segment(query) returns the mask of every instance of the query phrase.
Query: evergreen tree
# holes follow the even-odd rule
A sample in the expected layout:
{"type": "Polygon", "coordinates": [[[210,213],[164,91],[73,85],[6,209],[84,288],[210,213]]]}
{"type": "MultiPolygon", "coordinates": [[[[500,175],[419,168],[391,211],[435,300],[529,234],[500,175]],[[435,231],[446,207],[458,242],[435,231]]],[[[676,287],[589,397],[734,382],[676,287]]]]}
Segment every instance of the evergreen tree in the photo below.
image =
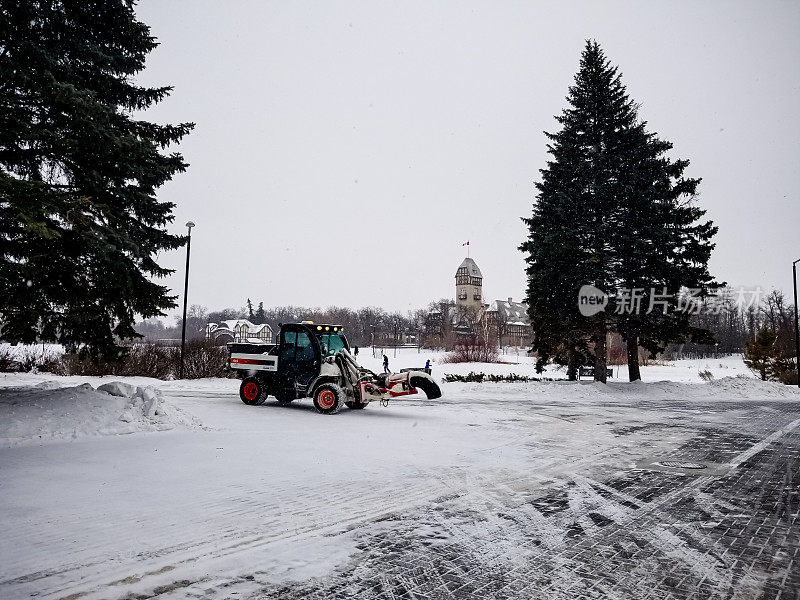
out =
{"type": "Polygon", "coordinates": [[[254,324],[262,324],[266,322],[266,315],[263,302],[259,302],[258,307],[255,314],[255,319],[254,324]]]}
{"type": "Polygon", "coordinates": [[[556,119],[561,126],[560,132],[545,134],[549,140],[548,151],[552,158],[541,172],[541,181],[536,183],[538,193],[532,217],[524,220],[529,229],[528,240],[519,247],[526,255],[528,282],[527,300],[535,336],[534,349],[545,354],[560,346],[566,347],[567,353],[576,356],[580,344],[592,341],[595,358],[595,379],[606,381],[606,335],[609,329],[606,311],[586,318],[577,311],[578,292],[582,285],[591,284],[607,292],[612,288],[610,243],[614,223],[609,217],[613,210],[618,189],[617,179],[624,153],[632,146],[628,138],[637,137],[636,108],[627,97],[616,69],[609,65],[597,43],[589,41],[583,51],[578,72],[567,96],[568,107],[556,119]]]}
{"type": "Polygon", "coordinates": [[[638,342],[655,351],[662,343],[701,333],[690,326],[689,316],[675,311],[676,298],[671,299],[668,314],[648,312],[649,294],[640,300],[644,309],[638,314],[629,313],[614,299],[605,310],[587,318],[578,313],[578,290],[587,283],[609,293],[621,288],[641,288],[648,293],[654,288],[676,291],[679,286],[699,287],[702,296],[715,286],[706,268],[712,246],[710,239],[716,231],[711,223],[696,224],[704,212],[689,203],[700,180],[683,178],[688,161],[672,161],[664,155],[672,146],[655,137],[638,118],[637,107],[629,97],[616,67],[611,65],[596,42],[588,41],[582,55],[578,72],[567,96],[568,107],[556,119],[562,128],[557,133],[548,133],[550,160],[542,171],[531,218],[523,219],[530,230],[527,240],[519,247],[526,255],[528,283],[527,298],[534,333],[534,348],[544,358],[566,351],[567,363],[574,365],[586,352],[590,341],[595,360],[595,380],[606,381],[606,333],[618,330],[628,341],[630,379],[638,379],[638,342]]]}
{"type": "Polygon", "coordinates": [[[763,381],[774,378],[776,374],[775,363],[780,357],[776,353],[775,343],[777,338],[775,331],[766,326],[760,328],[755,338],[747,342],[745,353],[745,364],[752,370],[758,374],[763,381]]]}
{"type": "Polygon", "coordinates": [[[639,363],[639,345],[654,355],[663,350],[668,342],[714,343],[710,332],[692,325],[692,310],[682,310],[681,303],[690,307],[692,302],[700,303],[720,286],[708,273],[708,263],[714,244],[710,241],[718,229],[710,222],[699,222],[705,212],[693,203],[700,180],[683,177],[689,162],[685,160],[673,160],[666,156],[673,144],[646,133],[628,167],[620,173],[620,181],[625,185],[614,214],[617,222],[612,232],[613,271],[617,287],[638,292],[639,311],[617,313],[615,327],[626,341],[630,381],[640,380],[639,363]]]}
{"type": "Polygon", "coordinates": [[[254,322],[254,318],[255,318],[254,314],[253,307],[251,300],[247,297],[247,317],[250,322],[254,322]]]}
{"type": "Polygon", "coordinates": [[[146,55],[158,45],[146,25],[136,20],[132,0],[8,0],[0,4],[0,309],[7,323],[3,337],[16,342],[57,341],[71,348],[81,346],[94,356],[117,354],[117,340],[138,336],[133,328],[134,316],[157,317],[176,305],[167,288],[150,280],[171,273],[154,260],[160,251],[179,248],[185,240],[166,231],[175,205],[156,200],[155,190],[187,166],[180,154],[163,152],[189,132],[193,124],[158,125],[134,118],[133,114],[164,99],[171,87],[147,88],[134,85],[131,78],[144,68],[146,55]]]}

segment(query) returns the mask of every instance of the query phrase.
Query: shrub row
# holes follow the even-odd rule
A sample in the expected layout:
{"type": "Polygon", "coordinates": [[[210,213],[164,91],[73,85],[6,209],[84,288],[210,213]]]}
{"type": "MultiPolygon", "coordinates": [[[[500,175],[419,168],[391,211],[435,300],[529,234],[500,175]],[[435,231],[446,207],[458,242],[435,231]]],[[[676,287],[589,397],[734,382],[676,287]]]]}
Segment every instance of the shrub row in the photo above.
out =
{"type": "Polygon", "coordinates": [[[477,383],[490,382],[494,383],[501,382],[526,382],[553,381],[553,378],[542,378],[538,377],[522,376],[512,373],[508,375],[497,375],[471,372],[467,375],[445,374],[443,378],[445,382],[462,382],[477,383]]]}
{"type": "MultiPolygon", "coordinates": [[[[103,359],[96,361],[81,357],[77,354],[61,354],[52,350],[30,347],[13,351],[6,349],[0,349],[0,371],[9,372],[48,372],[56,375],[111,376],[138,376],[155,378],[165,380],[176,379],[180,372],[180,347],[143,343],[124,347],[116,360],[103,359]]],[[[184,378],[191,379],[210,377],[234,377],[233,373],[227,368],[228,352],[226,347],[212,345],[205,341],[191,341],[186,344],[184,359],[184,378]]]]}
{"type": "Polygon", "coordinates": [[[50,348],[43,346],[26,346],[17,348],[5,347],[0,348],[0,372],[21,372],[44,371],[56,374],[63,374],[62,354],[50,348]]]}

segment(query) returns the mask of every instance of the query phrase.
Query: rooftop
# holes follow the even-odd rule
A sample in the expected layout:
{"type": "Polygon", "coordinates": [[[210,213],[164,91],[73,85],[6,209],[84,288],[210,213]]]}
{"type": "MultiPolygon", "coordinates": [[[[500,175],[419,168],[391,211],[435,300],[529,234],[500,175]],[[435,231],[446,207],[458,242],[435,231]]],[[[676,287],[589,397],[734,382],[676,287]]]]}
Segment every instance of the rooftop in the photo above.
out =
{"type": "Polygon", "coordinates": [[[482,274],[479,268],[473,259],[469,258],[465,258],[459,267],[459,269],[466,268],[470,276],[482,278],[482,274]]]}

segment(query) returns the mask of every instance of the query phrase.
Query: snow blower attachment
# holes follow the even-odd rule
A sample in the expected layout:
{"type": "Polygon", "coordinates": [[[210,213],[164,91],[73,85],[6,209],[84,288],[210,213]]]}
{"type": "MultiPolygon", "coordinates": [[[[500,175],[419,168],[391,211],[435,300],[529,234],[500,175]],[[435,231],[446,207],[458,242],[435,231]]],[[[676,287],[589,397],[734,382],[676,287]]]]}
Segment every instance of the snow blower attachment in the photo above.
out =
{"type": "Polygon", "coordinates": [[[240,397],[246,405],[263,405],[268,395],[275,396],[280,403],[288,403],[298,398],[311,397],[317,410],[324,414],[331,414],[339,411],[343,405],[353,409],[364,409],[371,401],[379,401],[385,406],[391,400],[415,394],[421,389],[429,399],[441,398],[441,391],[435,380],[425,370],[404,370],[399,373],[377,374],[360,366],[351,355],[341,325],[316,325],[310,322],[281,325],[278,344],[270,345],[259,343],[229,343],[230,365],[241,376],[240,397]]]}
{"type": "Polygon", "coordinates": [[[418,393],[417,388],[422,389],[428,399],[435,399],[441,397],[441,392],[439,386],[429,374],[423,371],[411,370],[405,370],[398,373],[376,374],[358,365],[347,349],[341,349],[336,354],[335,361],[347,382],[348,386],[358,391],[362,403],[377,400],[385,402],[391,399],[418,393]]]}

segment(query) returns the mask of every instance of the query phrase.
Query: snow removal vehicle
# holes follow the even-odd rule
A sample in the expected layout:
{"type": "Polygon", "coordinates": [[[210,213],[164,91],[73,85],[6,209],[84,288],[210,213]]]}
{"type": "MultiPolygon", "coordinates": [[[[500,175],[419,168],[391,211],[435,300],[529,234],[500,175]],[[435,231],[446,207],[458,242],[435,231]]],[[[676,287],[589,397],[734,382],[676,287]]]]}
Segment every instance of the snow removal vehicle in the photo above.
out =
{"type": "Polygon", "coordinates": [[[317,410],[324,414],[334,414],[344,406],[353,409],[363,409],[372,401],[386,402],[423,391],[429,399],[439,398],[442,394],[438,385],[426,370],[404,370],[399,373],[377,374],[360,366],[353,357],[342,327],[337,325],[304,322],[281,325],[277,344],[230,342],[228,346],[230,353],[229,367],[235,370],[241,379],[240,398],[247,405],[262,405],[268,396],[273,396],[281,403],[289,403],[298,398],[311,397],[317,410]]]}

